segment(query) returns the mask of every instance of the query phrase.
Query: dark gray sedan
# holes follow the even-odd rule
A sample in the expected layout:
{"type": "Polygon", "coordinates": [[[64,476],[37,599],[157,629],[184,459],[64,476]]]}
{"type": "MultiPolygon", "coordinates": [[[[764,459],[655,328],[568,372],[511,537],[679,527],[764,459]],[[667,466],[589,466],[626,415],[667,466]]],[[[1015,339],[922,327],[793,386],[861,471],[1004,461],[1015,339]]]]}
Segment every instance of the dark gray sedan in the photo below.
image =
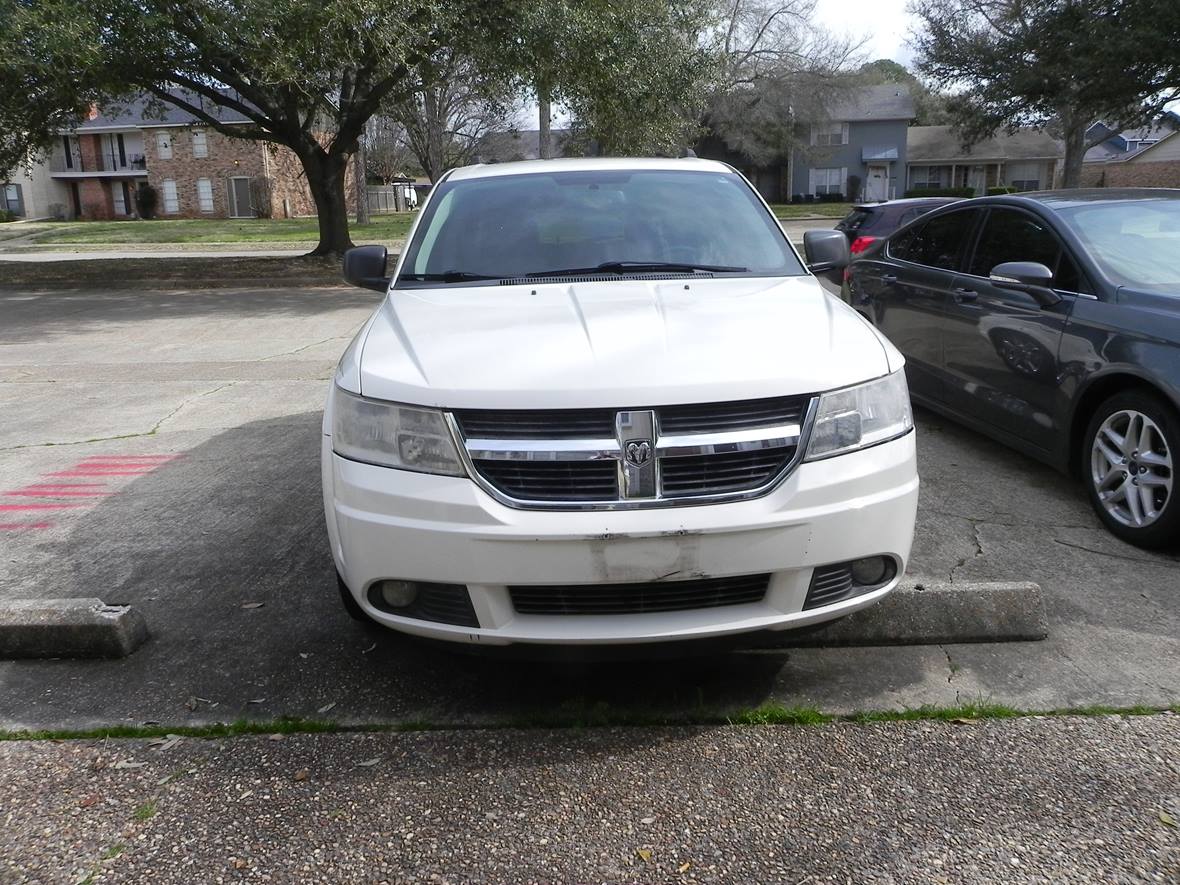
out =
{"type": "Polygon", "coordinates": [[[870,247],[845,273],[844,297],[889,337],[905,356],[912,399],[1039,459],[1081,476],[1097,513],[1116,536],[1145,547],[1171,546],[1180,541],[1180,491],[1173,483],[1180,444],[1180,189],[1102,189],[1034,193],[963,201],[932,212],[870,247]]]}

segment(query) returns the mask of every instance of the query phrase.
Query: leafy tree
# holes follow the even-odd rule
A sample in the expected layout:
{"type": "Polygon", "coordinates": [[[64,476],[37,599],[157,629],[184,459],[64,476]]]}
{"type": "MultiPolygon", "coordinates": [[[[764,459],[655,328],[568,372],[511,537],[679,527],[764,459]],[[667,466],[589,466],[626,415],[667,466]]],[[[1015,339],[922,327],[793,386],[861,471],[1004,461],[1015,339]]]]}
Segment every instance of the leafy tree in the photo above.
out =
{"type": "Polygon", "coordinates": [[[923,26],[914,37],[919,71],[938,85],[956,92],[950,108],[956,126],[967,144],[978,142],[1000,130],[1014,131],[1021,126],[1047,127],[1059,133],[1065,142],[1064,187],[1078,187],[1087,143],[1086,129],[1100,119],[1119,129],[1140,126],[1160,117],[1167,103],[1180,96],[1180,57],[1175,48],[1180,29],[1180,5],[1174,0],[915,0],[911,10],[923,26]]]}
{"type": "Polygon", "coordinates": [[[43,110],[7,96],[1,109],[0,129],[23,132],[21,148],[44,142],[94,97],[126,95],[143,89],[163,104],[178,107],[228,137],[264,140],[289,148],[300,161],[318,211],[319,243],[313,254],[338,254],[350,245],[345,197],[345,171],[366,123],[382,104],[408,96],[421,82],[420,63],[443,46],[475,51],[480,44],[506,41],[510,7],[469,0],[177,0],[1,0],[10,16],[0,26],[19,40],[0,61],[6,97],[11,82],[26,83],[45,103],[43,110]],[[248,125],[226,124],[226,111],[245,116],[248,125]],[[76,72],[82,89],[71,89],[65,77],[76,72]]]}
{"type": "Polygon", "coordinates": [[[576,129],[599,144],[602,153],[649,153],[669,151],[690,142],[712,73],[712,57],[700,36],[709,23],[707,0],[539,0],[522,7],[518,34],[509,66],[521,86],[535,96],[539,109],[539,145],[541,157],[552,156],[551,109],[556,102],[568,108],[577,122],[576,129]]]}

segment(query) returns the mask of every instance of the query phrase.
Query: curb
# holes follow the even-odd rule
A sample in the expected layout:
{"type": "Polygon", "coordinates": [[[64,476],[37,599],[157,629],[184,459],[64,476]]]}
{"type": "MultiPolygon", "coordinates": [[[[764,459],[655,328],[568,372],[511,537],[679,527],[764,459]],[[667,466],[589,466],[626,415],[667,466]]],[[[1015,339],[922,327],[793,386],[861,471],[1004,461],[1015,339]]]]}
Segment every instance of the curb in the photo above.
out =
{"type": "Polygon", "coordinates": [[[148,638],[147,626],[142,614],[128,605],[108,605],[95,598],[14,600],[0,602],[0,659],[39,658],[117,658],[129,656],[148,638]]]}
{"type": "Polygon", "coordinates": [[[1041,641],[1048,637],[1047,615],[1041,588],[1033,582],[976,582],[953,583],[914,582],[902,585],[878,604],[803,634],[783,635],[781,644],[795,647],[909,645],[1023,641],[1041,641]]]}

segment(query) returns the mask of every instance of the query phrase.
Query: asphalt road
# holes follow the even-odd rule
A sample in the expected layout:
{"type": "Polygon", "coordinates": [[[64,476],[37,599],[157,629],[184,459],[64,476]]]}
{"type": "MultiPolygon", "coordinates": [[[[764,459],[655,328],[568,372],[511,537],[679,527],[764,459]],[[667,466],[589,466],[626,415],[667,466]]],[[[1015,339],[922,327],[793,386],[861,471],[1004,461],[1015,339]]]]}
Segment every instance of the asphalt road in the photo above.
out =
{"type": "Polygon", "coordinates": [[[420,883],[916,883],[1173,883],[1180,878],[1180,715],[861,725],[538,731],[480,731],[238,738],[231,741],[0,743],[1,880],[6,883],[377,882],[420,883]]]}
{"type": "Polygon", "coordinates": [[[947,580],[1035,580],[1045,589],[1052,636],[1044,643],[747,652],[683,663],[551,666],[471,660],[387,634],[375,635],[348,620],[338,605],[322,522],[318,469],[319,411],[335,359],[378,300],[360,289],[194,291],[2,292],[0,303],[0,598],[99,596],[141,608],[153,638],[129,660],[101,662],[0,662],[0,727],[81,727],[151,721],[184,724],[291,715],[351,723],[422,721],[461,724],[638,714],[679,717],[770,702],[842,712],[988,701],[1026,709],[1173,704],[1180,700],[1180,608],[1175,557],[1145,553],[1122,544],[1102,530],[1074,483],[1010,451],[929,415],[920,415],[918,440],[923,488],[911,574],[947,580]]]}

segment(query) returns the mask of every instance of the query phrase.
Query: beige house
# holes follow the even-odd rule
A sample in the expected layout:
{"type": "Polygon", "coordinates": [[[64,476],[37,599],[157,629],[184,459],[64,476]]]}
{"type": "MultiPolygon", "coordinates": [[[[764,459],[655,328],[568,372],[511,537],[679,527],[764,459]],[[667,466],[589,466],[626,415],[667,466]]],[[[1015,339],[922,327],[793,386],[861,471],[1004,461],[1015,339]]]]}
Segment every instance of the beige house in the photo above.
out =
{"type": "Polygon", "coordinates": [[[25,163],[10,172],[8,179],[0,179],[0,210],[5,210],[20,219],[56,218],[65,217],[67,194],[66,189],[50,175],[48,164],[44,157],[32,157],[25,163]]]}
{"type": "Polygon", "coordinates": [[[985,195],[988,188],[1010,187],[1020,191],[1041,190],[1054,187],[1064,152],[1060,143],[1042,130],[1022,130],[1010,135],[1000,134],[967,148],[963,147],[961,139],[950,126],[918,126],[907,130],[907,190],[935,188],[971,188],[977,196],[985,195]]]}
{"type": "MultiPolygon", "coordinates": [[[[229,137],[174,106],[153,103],[146,95],[103,110],[93,109],[89,117],[73,129],[62,133],[49,158],[49,175],[55,184],[67,218],[114,219],[137,216],[136,192],[142,184],[151,184],[158,196],[156,215],[162,218],[225,218],[284,217],[315,215],[315,207],[297,158],[288,149],[259,141],[229,137]]],[[[225,126],[247,125],[251,122],[241,115],[205,104],[225,126]]],[[[185,100],[197,105],[201,100],[197,95],[185,94],[185,100]]]]}

